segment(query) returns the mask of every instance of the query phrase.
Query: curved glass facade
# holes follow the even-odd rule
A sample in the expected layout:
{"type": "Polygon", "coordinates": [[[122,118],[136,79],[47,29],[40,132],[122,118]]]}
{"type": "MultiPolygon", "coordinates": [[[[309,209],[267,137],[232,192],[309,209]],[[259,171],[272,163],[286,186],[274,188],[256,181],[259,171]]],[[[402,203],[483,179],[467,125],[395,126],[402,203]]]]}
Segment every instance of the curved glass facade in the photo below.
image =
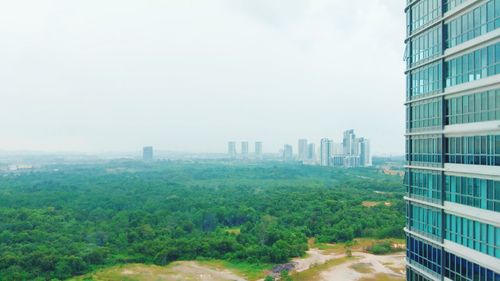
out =
{"type": "Polygon", "coordinates": [[[404,183],[406,187],[407,245],[407,280],[463,280],[500,281],[500,255],[499,250],[500,236],[498,214],[500,210],[500,31],[500,0],[407,0],[406,14],[407,18],[406,61],[406,173],[404,183]]]}

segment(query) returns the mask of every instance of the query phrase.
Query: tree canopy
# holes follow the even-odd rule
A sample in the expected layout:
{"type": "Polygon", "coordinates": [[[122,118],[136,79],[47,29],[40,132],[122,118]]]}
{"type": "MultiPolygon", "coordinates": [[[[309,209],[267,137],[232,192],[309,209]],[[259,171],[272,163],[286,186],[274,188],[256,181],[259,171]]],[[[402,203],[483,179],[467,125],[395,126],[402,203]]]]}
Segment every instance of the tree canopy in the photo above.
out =
{"type": "Polygon", "coordinates": [[[65,279],[103,266],[131,262],[152,263],[163,265],[176,260],[189,260],[201,257],[262,263],[283,263],[294,257],[303,255],[307,249],[307,239],[313,237],[322,242],[348,241],[356,237],[399,238],[403,236],[404,210],[402,182],[399,177],[385,175],[374,169],[355,169],[349,170],[297,165],[276,164],[240,165],[217,163],[160,162],[149,164],[131,161],[115,161],[106,163],[52,166],[26,174],[10,174],[0,177],[0,280],[38,280],[65,279]],[[390,202],[369,207],[363,206],[363,201],[390,202]]]}

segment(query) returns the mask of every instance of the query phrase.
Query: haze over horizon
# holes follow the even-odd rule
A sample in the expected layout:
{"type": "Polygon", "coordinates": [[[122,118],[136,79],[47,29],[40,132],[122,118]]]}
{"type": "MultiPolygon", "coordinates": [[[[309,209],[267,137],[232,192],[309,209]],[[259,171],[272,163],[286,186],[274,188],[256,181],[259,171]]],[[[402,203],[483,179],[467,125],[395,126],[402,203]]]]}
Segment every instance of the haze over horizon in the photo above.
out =
{"type": "Polygon", "coordinates": [[[110,151],[138,151],[143,145],[152,145],[158,150],[197,152],[226,152],[227,141],[264,141],[264,152],[277,152],[286,142],[297,146],[297,138],[306,138],[318,145],[321,138],[328,137],[340,142],[343,130],[356,129],[356,134],[370,139],[373,154],[404,154],[404,81],[403,42],[405,35],[404,1],[323,0],[253,1],[216,0],[212,1],[58,1],[40,0],[36,1],[5,1],[0,8],[0,73],[2,80],[0,87],[0,151],[66,151],[91,153],[110,151]]]}

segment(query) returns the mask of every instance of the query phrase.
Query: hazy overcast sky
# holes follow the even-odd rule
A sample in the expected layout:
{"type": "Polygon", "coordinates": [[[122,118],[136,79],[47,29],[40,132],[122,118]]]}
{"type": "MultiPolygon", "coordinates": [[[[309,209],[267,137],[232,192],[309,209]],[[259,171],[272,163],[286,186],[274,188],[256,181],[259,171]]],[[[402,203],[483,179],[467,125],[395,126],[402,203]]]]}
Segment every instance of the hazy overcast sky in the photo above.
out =
{"type": "Polygon", "coordinates": [[[317,143],[323,136],[339,141],[343,130],[353,128],[358,134],[371,139],[373,153],[404,153],[404,78],[403,45],[405,22],[403,11],[405,0],[152,0],[76,0],[2,1],[0,10],[0,150],[80,151],[85,152],[138,150],[147,143],[163,150],[225,152],[228,140],[263,140],[265,153],[277,151],[285,143],[296,145],[298,138],[306,138],[317,143]]]}

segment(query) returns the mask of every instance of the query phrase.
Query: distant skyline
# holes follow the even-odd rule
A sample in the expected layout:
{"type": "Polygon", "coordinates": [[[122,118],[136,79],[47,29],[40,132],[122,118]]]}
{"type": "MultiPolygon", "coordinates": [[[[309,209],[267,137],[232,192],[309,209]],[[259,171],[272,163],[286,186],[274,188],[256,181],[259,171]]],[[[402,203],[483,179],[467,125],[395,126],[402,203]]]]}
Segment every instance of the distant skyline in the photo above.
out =
{"type": "Polygon", "coordinates": [[[345,129],[352,128],[370,140],[374,155],[389,154],[400,155],[404,153],[404,81],[403,42],[405,35],[404,1],[394,0],[385,1],[299,0],[267,1],[263,0],[163,1],[98,0],[79,1],[33,0],[29,1],[6,1],[0,10],[0,78],[0,151],[30,151],[94,153],[128,151],[141,151],[143,146],[151,145],[158,151],[225,153],[228,141],[262,141],[264,153],[277,152],[286,143],[295,144],[301,137],[318,144],[323,137],[340,140],[345,129]]]}

